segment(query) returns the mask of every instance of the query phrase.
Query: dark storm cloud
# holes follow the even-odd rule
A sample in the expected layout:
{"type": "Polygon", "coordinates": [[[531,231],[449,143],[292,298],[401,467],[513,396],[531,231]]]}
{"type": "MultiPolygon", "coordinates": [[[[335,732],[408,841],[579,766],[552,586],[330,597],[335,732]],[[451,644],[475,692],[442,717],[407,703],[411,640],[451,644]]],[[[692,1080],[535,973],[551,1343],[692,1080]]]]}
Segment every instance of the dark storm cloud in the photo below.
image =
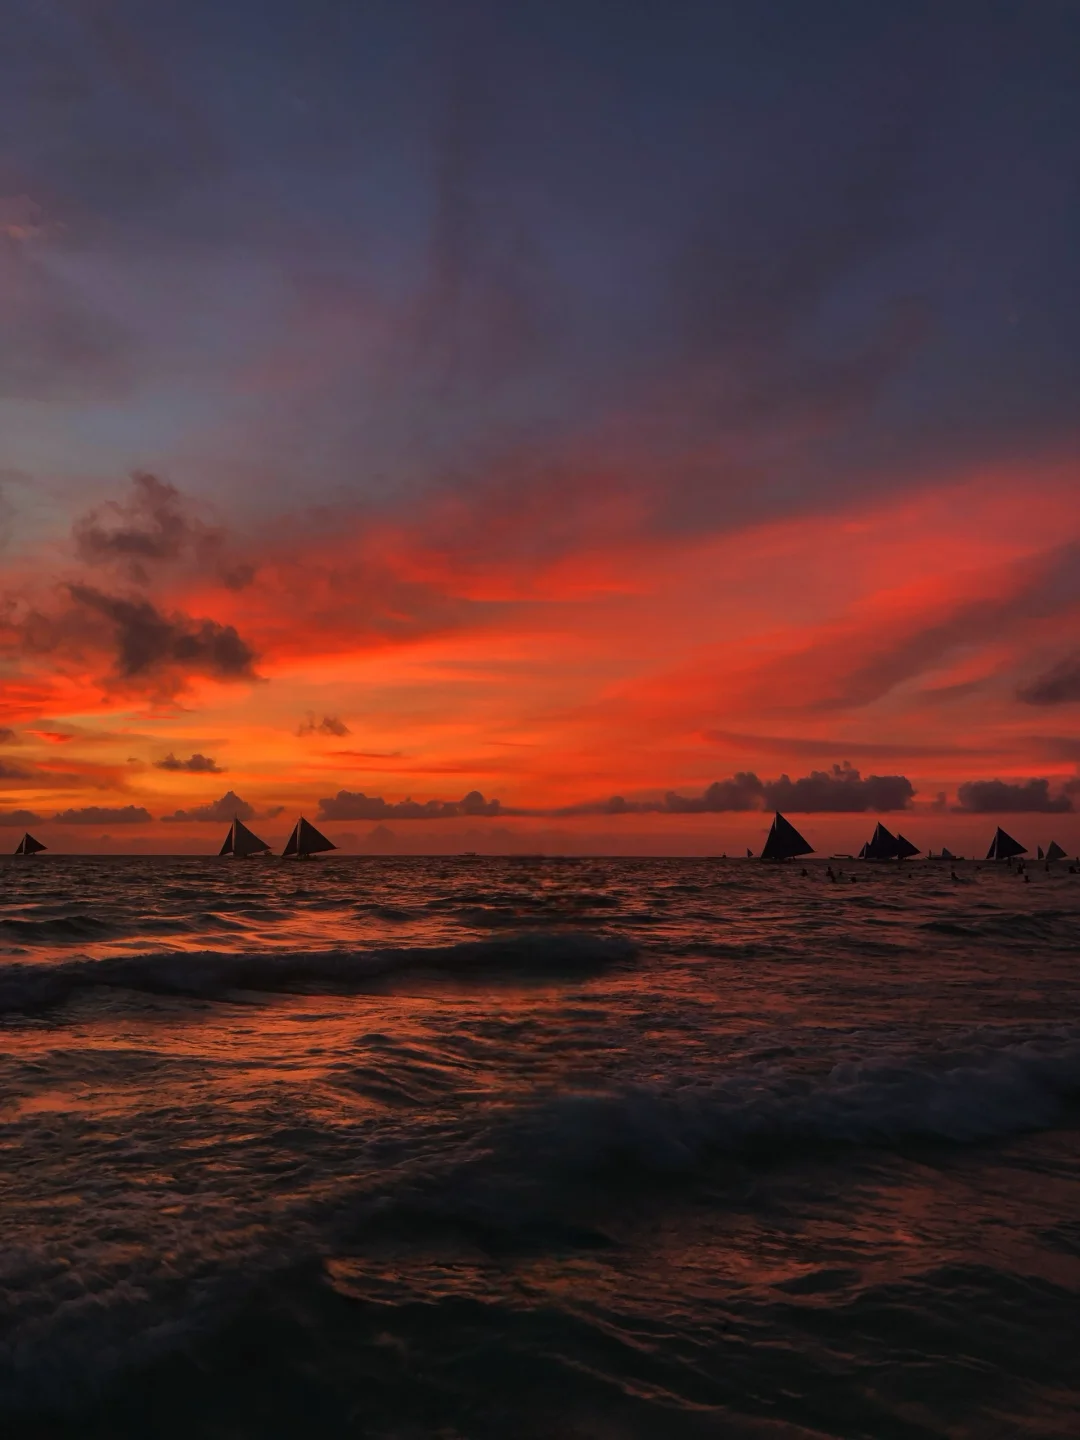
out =
{"type": "Polygon", "coordinates": [[[9,827],[25,828],[31,825],[38,825],[44,823],[46,818],[30,810],[18,809],[10,811],[0,811],[0,826],[9,827]]]}
{"type": "Polygon", "coordinates": [[[1038,706],[1052,706],[1080,701],[1080,653],[1065,658],[1029,683],[1018,690],[1018,698],[1029,705],[1038,706]]]}
{"type": "Polygon", "coordinates": [[[22,767],[4,761],[0,761],[0,781],[5,780],[23,780],[30,777],[30,772],[22,767]]]}
{"type": "Polygon", "coordinates": [[[196,620],[178,611],[167,617],[148,600],[113,596],[85,584],[72,584],[67,589],[78,607],[102,617],[111,627],[116,657],[116,670],[121,679],[130,680],[170,673],[200,675],[226,680],[254,679],[255,652],[231,625],[222,625],[210,619],[196,620]]]}
{"type": "Polygon", "coordinates": [[[138,472],[132,478],[132,490],[125,500],[105,502],[77,520],[72,529],[77,558],[89,565],[119,564],[136,584],[147,584],[153,567],[160,562],[190,561],[201,570],[213,570],[229,589],[243,589],[254,577],[254,566],[228,556],[228,539],[222,528],[208,524],[197,515],[191,502],[172,484],[150,473],[138,472]]]}
{"type": "Polygon", "coordinates": [[[904,775],[862,777],[858,770],[845,763],[825,772],[816,771],[793,781],[786,774],[775,780],[763,781],[752,772],[739,772],[733,778],[712,783],[701,796],[689,797],[670,790],[661,800],[630,801],[619,795],[602,802],[588,802],[553,812],[561,815],[688,814],[742,812],[766,808],[805,813],[826,812],[844,813],[883,812],[908,808],[916,791],[904,775]]]}
{"type": "Polygon", "coordinates": [[[318,817],[325,820],[428,820],[501,815],[507,814],[497,799],[488,800],[478,791],[469,792],[462,800],[454,802],[431,800],[421,803],[409,799],[399,802],[389,802],[380,797],[369,797],[362,793],[340,790],[336,796],[320,799],[318,817]]]}
{"type": "Polygon", "coordinates": [[[860,813],[869,811],[881,813],[908,809],[916,792],[910,781],[904,776],[894,775],[862,777],[857,769],[846,763],[833,766],[829,772],[815,771],[793,782],[786,774],[765,785],[765,798],[769,808],[805,813],[860,813]]]}
{"type": "Polygon", "coordinates": [[[309,712],[306,720],[300,724],[296,732],[301,737],[314,734],[341,737],[348,736],[351,732],[349,728],[339,717],[332,715],[324,715],[320,721],[316,721],[314,713],[309,712]]]}
{"type": "MultiPolygon", "coordinates": [[[[254,807],[230,790],[217,800],[185,810],[179,809],[173,813],[160,817],[164,822],[201,822],[230,824],[235,818],[245,822],[256,818],[256,812],[254,807]]],[[[280,806],[274,813],[280,813],[280,806]]]]}
{"type": "Polygon", "coordinates": [[[181,772],[195,774],[223,773],[216,761],[197,752],[193,754],[186,760],[179,760],[171,751],[164,759],[153,762],[156,768],[172,772],[181,772]]]}
{"type": "Polygon", "coordinates": [[[618,794],[604,801],[583,803],[552,812],[560,816],[585,815],[678,814],[743,812],[760,808],[764,790],[763,782],[753,773],[739,772],[732,778],[711,783],[700,796],[690,797],[669,790],[661,800],[629,800],[618,794]]]}
{"type": "Polygon", "coordinates": [[[732,811],[746,811],[757,808],[765,791],[763,784],[754,773],[740,772],[730,779],[712,783],[699,798],[688,798],[669,791],[664,800],[664,809],[670,813],[716,813],[732,811]]]}
{"type": "Polygon", "coordinates": [[[1067,813],[1073,810],[1073,804],[1068,794],[1050,796],[1050,781],[1044,778],[1018,782],[1005,782],[998,780],[973,781],[961,784],[958,791],[959,804],[954,808],[962,812],[984,814],[1024,813],[1067,813]]]}
{"type": "Polygon", "coordinates": [[[64,825],[135,824],[149,822],[152,818],[146,809],[132,804],[124,807],[112,807],[92,806],[68,809],[52,816],[53,823],[64,825]]]}

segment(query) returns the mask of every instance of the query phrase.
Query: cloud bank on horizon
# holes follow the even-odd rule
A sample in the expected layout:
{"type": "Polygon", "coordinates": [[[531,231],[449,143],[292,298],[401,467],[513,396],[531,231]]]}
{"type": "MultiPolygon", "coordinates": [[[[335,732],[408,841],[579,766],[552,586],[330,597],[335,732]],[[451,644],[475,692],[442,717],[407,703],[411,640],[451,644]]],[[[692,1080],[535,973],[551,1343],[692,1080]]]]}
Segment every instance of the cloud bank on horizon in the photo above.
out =
{"type": "Polygon", "coordinates": [[[197,0],[181,9],[20,10],[0,65],[0,435],[0,810],[6,823],[121,824],[128,836],[202,834],[208,821],[309,808],[323,820],[643,826],[662,848],[686,827],[773,808],[837,817],[923,808],[945,826],[996,812],[1071,816],[1080,764],[1080,473],[1076,167],[1080,101],[1069,67],[1080,25],[1069,7],[944,9],[782,4],[763,13],[675,3],[620,16],[598,4],[341,7],[285,0],[269,23],[251,0],[222,9],[197,0]]]}

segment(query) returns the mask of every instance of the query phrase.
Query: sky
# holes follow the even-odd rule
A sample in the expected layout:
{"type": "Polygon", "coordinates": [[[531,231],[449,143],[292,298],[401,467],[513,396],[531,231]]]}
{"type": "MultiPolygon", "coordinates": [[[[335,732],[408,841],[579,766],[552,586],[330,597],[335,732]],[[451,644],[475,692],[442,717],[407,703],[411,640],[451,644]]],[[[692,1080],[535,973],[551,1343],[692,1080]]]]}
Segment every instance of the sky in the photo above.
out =
{"type": "Polygon", "coordinates": [[[302,812],[346,849],[374,851],[537,850],[708,854],[759,847],[778,807],[824,852],[857,847],[879,818],[920,845],[976,851],[1000,823],[1026,843],[1080,845],[1080,14],[1074,0],[820,3],[431,3],[330,0],[10,0],[0,21],[0,850],[30,826],[53,850],[214,852],[233,814],[276,842],[302,812]]]}

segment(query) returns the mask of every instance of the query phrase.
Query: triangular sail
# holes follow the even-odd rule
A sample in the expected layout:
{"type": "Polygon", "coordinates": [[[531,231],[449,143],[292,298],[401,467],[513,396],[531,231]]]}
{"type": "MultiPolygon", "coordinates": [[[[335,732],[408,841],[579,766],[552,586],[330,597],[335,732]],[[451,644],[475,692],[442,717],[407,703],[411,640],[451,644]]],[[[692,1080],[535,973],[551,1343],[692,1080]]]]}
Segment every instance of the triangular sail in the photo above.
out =
{"type": "Polygon", "coordinates": [[[298,840],[298,854],[310,854],[337,849],[336,845],[327,838],[305,819],[302,816],[298,824],[299,831],[298,840]]]}
{"type": "Polygon", "coordinates": [[[1037,846],[1037,859],[1042,860],[1045,858],[1043,849],[1041,846],[1037,846]]]}
{"type": "Polygon", "coordinates": [[[858,852],[857,858],[863,859],[867,858],[869,850],[869,842],[864,842],[864,843],[858,852]]]}
{"type": "Polygon", "coordinates": [[[225,856],[234,854],[234,830],[231,825],[229,830],[218,853],[219,858],[225,856]]]}
{"type": "Polygon", "coordinates": [[[750,847],[747,847],[746,852],[746,858],[753,858],[754,852],[750,847]]]}
{"type": "Polygon", "coordinates": [[[913,857],[921,853],[919,848],[900,834],[896,836],[897,844],[897,853],[896,858],[901,860],[913,857]]]}
{"type": "Polygon", "coordinates": [[[955,860],[956,856],[950,851],[944,847],[942,849],[940,858],[943,860],[955,860]]]}
{"type": "Polygon", "coordinates": [[[1056,841],[1052,841],[1047,849],[1045,857],[1048,862],[1054,862],[1066,858],[1067,853],[1056,841]]]}
{"type": "Polygon", "coordinates": [[[987,860],[1005,860],[1027,853],[1027,848],[1005,832],[1002,828],[998,826],[987,854],[987,860]]]}
{"type": "Polygon", "coordinates": [[[25,832],[16,849],[15,854],[26,855],[30,855],[42,852],[47,848],[43,843],[39,841],[28,832],[25,832]]]}
{"type": "Polygon", "coordinates": [[[879,822],[876,827],[872,837],[865,848],[865,859],[881,860],[898,858],[899,850],[898,838],[879,822]]]}
{"type": "Polygon", "coordinates": [[[239,856],[248,856],[269,851],[271,847],[238,819],[234,821],[231,833],[232,847],[232,853],[239,856]]]}
{"type": "Polygon", "coordinates": [[[328,839],[302,816],[296,823],[283,852],[283,856],[304,856],[335,849],[336,845],[328,839]]]}
{"type": "Polygon", "coordinates": [[[813,849],[799,832],[777,811],[760,858],[764,860],[785,860],[812,853],[813,849]]]}

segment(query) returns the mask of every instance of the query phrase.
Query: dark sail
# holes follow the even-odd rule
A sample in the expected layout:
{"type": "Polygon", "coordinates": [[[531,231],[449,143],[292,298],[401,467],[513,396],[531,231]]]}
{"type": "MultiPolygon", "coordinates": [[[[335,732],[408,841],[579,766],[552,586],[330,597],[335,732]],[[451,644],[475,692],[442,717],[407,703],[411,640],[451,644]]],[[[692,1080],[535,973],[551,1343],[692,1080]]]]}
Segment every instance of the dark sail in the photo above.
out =
{"type": "Polygon", "coordinates": [[[746,858],[753,858],[753,850],[747,846],[746,853],[746,858]]]}
{"type": "Polygon", "coordinates": [[[31,855],[44,851],[47,847],[27,832],[25,832],[14,853],[20,855],[31,855]]]}
{"type": "Polygon", "coordinates": [[[899,858],[899,840],[879,822],[876,827],[873,836],[866,846],[863,858],[874,860],[883,860],[899,858]]]}
{"type": "Polygon", "coordinates": [[[869,847],[869,842],[864,842],[864,843],[858,852],[857,858],[866,859],[868,855],[869,847]]]}
{"type": "Polygon", "coordinates": [[[943,847],[941,853],[941,860],[955,860],[957,857],[950,851],[947,848],[943,847]]]}
{"type": "Polygon", "coordinates": [[[237,818],[234,822],[232,830],[232,853],[241,856],[248,856],[269,851],[271,847],[241,822],[237,818]]]}
{"type": "Polygon", "coordinates": [[[921,853],[919,848],[900,834],[896,836],[897,842],[897,858],[901,860],[910,858],[921,853]]]}
{"type": "Polygon", "coordinates": [[[1041,846],[1037,846],[1037,859],[1041,860],[1045,859],[1043,850],[1041,846]]]}
{"type": "Polygon", "coordinates": [[[780,813],[776,812],[767,840],[761,854],[761,860],[785,860],[812,853],[813,849],[801,835],[780,813]]]}
{"type": "Polygon", "coordinates": [[[283,857],[294,856],[300,857],[337,848],[335,844],[330,841],[302,816],[295,825],[283,852],[283,857]]]}
{"type": "Polygon", "coordinates": [[[235,819],[218,853],[220,857],[232,855],[244,857],[269,851],[271,847],[257,836],[240,821],[235,819]]]}
{"type": "Polygon", "coordinates": [[[987,860],[1005,860],[1027,853],[1027,848],[1006,833],[1002,828],[998,826],[987,854],[987,860]]]}
{"type": "Polygon", "coordinates": [[[1056,841],[1052,841],[1047,849],[1045,858],[1049,862],[1054,862],[1066,858],[1067,853],[1056,841]]]}

